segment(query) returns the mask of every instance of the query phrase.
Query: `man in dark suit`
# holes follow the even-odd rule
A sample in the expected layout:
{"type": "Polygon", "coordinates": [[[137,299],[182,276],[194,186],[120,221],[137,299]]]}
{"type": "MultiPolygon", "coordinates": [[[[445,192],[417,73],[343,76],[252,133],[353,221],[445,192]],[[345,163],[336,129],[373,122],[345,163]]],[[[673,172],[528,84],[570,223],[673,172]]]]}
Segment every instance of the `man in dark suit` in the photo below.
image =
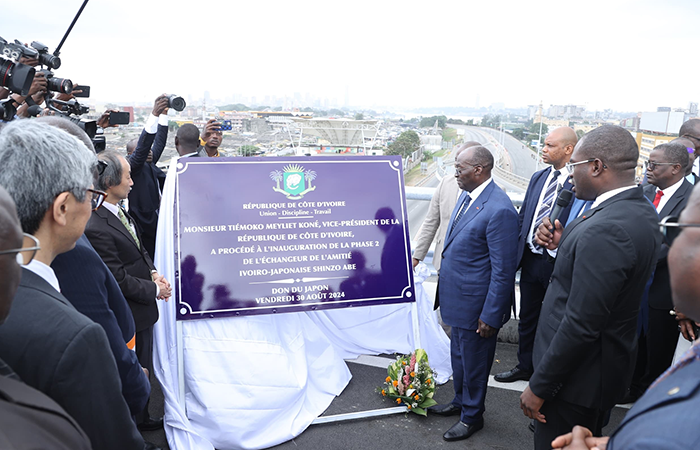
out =
{"type": "Polygon", "coordinates": [[[178,130],[175,139],[175,147],[180,157],[201,157],[204,150],[199,148],[199,144],[200,136],[198,128],[192,124],[183,124],[178,130]]]}
{"type": "MultiPolygon", "coordinates": [[[[9,366],[0,359],[0,415],[2,422],[0,429],[0,447],[12,449],[27,448],[47,448],[63,450],[87,450],[92,448],[88,437],[76,422],[59,405],[44,394],[33,388],[24,384],[9,366]]],[[[0,271],[3,275],[0,279],[0,327],[6,319],[21,278],[21,268],[17,261],[18,254],[28,264],[32,252],[21,252],[23,245],[22,232],[14,203],[5,189],[0,186],[0,271]]]]}
{"type": "Polygon", "coordinates": [[[698,162],[697,158],[700,153],[700,119],[691,119],[683,123],[678,133],[680,138],[685,138],[691,141],[695,150],[695,159],[692,171],[696,175],[700,176],[700,169],[698,166],[698,162]]]}
{"type": "Polygon", "coordinates": [[[443,321],[451,327],[451,352],[455,397],[450,404],[433,407],[430,411],[442,415],[460,415],[460,420],[442,436],[447,441],[466,439],[483,427],[484,404],[489,373],[494,357],[498,329],[507,321],[513,298],[518,234],[518,217],[510,199],[494,182],[490,175],[495,161],[489,150],[479,145],[465,150],[457,157],[455,176],[462,192],[451,217],[444,246],[438,288],[443,321]]]}
{"type": "MultiPolygon", "coordinates": [[[[571,190],[568,173],[565,169],[565,165],[569,160],[577,141],[577,136],[573,129],[566,127],[560,127],[551,132],[546,138],[542,154],[544,162],[552,166],[537,172],[532,176],[519,213],[520,231],[517,258],[522,269],[520,280],[520,305],[518,329],[519,334],[518,351],[518,365],[511,370],[495,375],[494,379],[499,382],[512,382],[518,380],[528,380],[533,372],[532,353],[540,310],[553,268],[553,263],[543,248],[534,242],[534,234],[544,218],[550,215],[559,193],[562,189],[571,190]]],[[[565,224],[571,207],[570,204],[562,212],[558,219],[565,224]]]]}
{"type": "MultiPolygon", "coordinates": [[[[648,313],[646,317],[648,324],[640,338],[636,366],[629,395],[624,402],[632,402],[641,396],[653,381],[671,365],[677,344],[679,334],[678,323],[675,317],[669,313],[674,309],[671,293],[667,260],[668,246],[664,244],[661,248],[648,295],[648,313]]],[[[668,216],[678,217],[685,207],[693,187],[685,178],[685,170],[689,163],[687,147],[679,143],[670,143],[660,145],[650,152],[647,168],[647,178],[650,184],[644,187],[644,194],[654,205],[661,219],[668,216]]],[[[691,328],[690,320],[684,319],[691,328]]]]}
{"type": "MultiPolygon", "coordinates": [[[[588,450],[594,447],[610,450],[639,449],[671,449],[680,450],[700,448],[700,437],[697,431],[700,427],[700,416],[697,412],[700,401],[700,346],[694,345],[669,370],[659,377],[631,409],[610,437],[594,437],[591,431],[578,425],[571,432],[557,438],[552,445],[555,449],[588,450]]],[[[700,321],[700,228],[700,190],[695,188],[677,224],[681,227],[665,227],[667,233],[682,231],[673,242],[667,257],[674,303],[677,309],[696,321],[700,321]]]]}
{"type": "MultiPolygon", "coordinates": [[[[115,152],[107,151],[99,154],[98,158],[106,164],[104,171],[99,176],[96,185],[107,194],[103,207],[93,212],[84,233],[114,276],[131,309],[135,321],[136,337],[136,353],[140,363],[152,374],[152,336],[153,324],[158,320],[158,310],[155,298],[167,299],[170,295],[170,284],[158,274],[150,257],[141,243],[140,231],[129,215],[117,204],[126,198],[133,183],[130,177],[130,167],[125,158],[115,152]]],[[[162,426],[162,419],[150,419],[147,406],[136,418],[141,430],[155,429],[162,426]]]]}
{"type": "Polygon", "coordinates": [[[60,286],[50,265],[56,255],[72,250],[90,216],[94,195],[92,181],[96,160],[94,154],[75,138],[56,128],[36,121],[25,120],[9,123],[0,133],[0,185],[4,186],[17,205],[18,215],[24,232],[35,236],[40,242],[40,248],[31,262],[22,268],[21,279],[9,317],[0,329],[0,356],[24,382],[49,396],[72,416],[89,437],[93,448],[142,450],[144,442],[131,418],[128,407],[122,395],[118,372],[104,329],[77,311],[59,291],[60,286]]]}
{"type": "Polygon", "coordinates": [[[127,145],[128,161],[131,167],[131,172],[133,187],[128,196],[128,210],[130,215],[139,226],[141,231],[143,245],[152,258],[155,253],[155,243],[161,192],[165,179],[165,173],[156,166],[162,154],[167,140],[168,130],[168,97],[162,94],[155,101],[153,110],[138,140],[132,140],[127,145]]]}
{"type": "Polygon", "coordinates": [[[535,449],[549,448],[553,439],[571,430],[574,425],[583,425],[600,434],[604,413],[624,397],[631,379],[636,349],[638,313],[642,295],[655,263],[661,239],[658,229],[658,216],[634,178],[639,153],[636,143],[628,131],[620,127],[605,125],[587,133],[576,146],[570,164],[576,196],[585,200],[596,199],[592,206],[564,229],[557,219],[553,235],[546,228],[552,224],[545,223],[538,229],[537,243],[548,248],[558,247],[556,261],[539,320],[533,356],[535,370],[521,398],[521,407],[525,415],[537,420],[535,430],[535,449]]]}

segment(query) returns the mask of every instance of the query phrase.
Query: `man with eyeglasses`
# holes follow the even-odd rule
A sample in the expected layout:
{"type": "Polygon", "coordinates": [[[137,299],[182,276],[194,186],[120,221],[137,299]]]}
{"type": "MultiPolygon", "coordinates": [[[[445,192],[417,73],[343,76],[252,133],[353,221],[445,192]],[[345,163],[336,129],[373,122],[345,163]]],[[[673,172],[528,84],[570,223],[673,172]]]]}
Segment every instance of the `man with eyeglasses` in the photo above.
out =
{"type": "MultiPolygon", "coordinates": [[[[644,319],[647,323],[640,337],[635,371],[629,393],[623,401],[627,403],[636,401],[656,378],[671,365],[678,340],[679,331],[677,319],[671,314],[673,307],[667,262],[668,245],[662,245],[648,294],[648,307],[644,319]]],[[[679,215],[685,207],[693,187],[685,178],[685,173],[689,163],[688,149],[682,143],[672,142],[658,146],[650,152],[647,168],[647,179],[649,183],[644,189],[645,196],[652,202],[660,218],[679,215]]],[[[692,328],[689,320],[684,320],[692,328]]]]}
{"type": "Polygon", "coordinates": [[[559,247],[550,283],[545,295],[536,335],[533,358],[535,370],[521,398],[521,408],[526,416],[537,420],[535,428],[535,449],[549,449],[555,437],[570,431],[576,425],[583,425],[600,435],[605,413],[625,396],[631,379],[636,348],[638,315],[642,295],[655,263],[661,239],[658,229],[658,215],[635,182],[635,171],[639,154],[636,142],[629,132],[621,127],[605,125],[587,133],[576,146],[570,164],[575,194],[580,199],[595,200],[592,206],[564,229],[558,219],[549,239],[542,240],[538,230],[538,243],[548,248],[559,247]]]}
{"type": "MultiPolygon", "coordinates": [[[[102,207],[94,212],[84,232],[90,242],[114,276],[131,309],[135,323],[136,336],[135,341],[137,356],[142,366],[152,374],[153,326],[158,319],[158,310],[156,299],[166,299],[170,297],[171,287],[167,280],[158,274],[150,256],[142,243],[142,236],[139,228],[126,211],[120,206],[120,202],[128,197],[133,182],[130,176],[130,165],[122,155],[113,151],[105,151],[98,154],[98,159],[103,162],[104,169],[98,177],[96,185],[108,194],[102,207]]],[[[151,418],[148,409],[148,404],[137,416],[137,424],[142,431],[154,430],[162,427],[162,418],[151,418]]]]}
{"type": "MultiPolygon", "coordinates": [[[[532,354],[535,336],[542,303],[553,267],[553,263],[546,250],[534,241],[535,233],[545,217],[549,217],[559,194],[562,189],[571,190],[572,186],[569,181],[569,173],[565,168],[577,142],[577,136],[573,129],[566,127],[561,127],[554,130],[546,137],[542,154],[543,162],[552,166],[536,172],[530,180],[519,214],[520,232],[518,244],[518,259],[521,270],[520,283],[520,306],[518,328],[518,364],[513,369],[495,375],[494,379],[499,382],[513,382],[519,380],[528,381],[533,371],[532,354]]],[[[565,223],[571,209],[571,204],[563,209],[559,219],[565,223]]]]}
{"type": "MultiPolygon", "coordinates": [[[[0,359],[0,417],[4,418],[0,432],[0,439],[3,448],[49,448],[63,450],[86,450],[92,448],[88,437],[76,422],[59,405],[44,394],[33,388],[24,384],[9,366],[0,359]]],[[[22,232],[14,203],[5,189],[0,186],[0,271],[3,275],[0,279],[0,328],[7,317],[21,278],[21,265],[30,262],[39,247],[38,242],[34,237],[25,233],[23,243],[22,232]]]]}
{"type": "Polygon", "coordinates": [[[143,450],[144,442],[133,423],[128,407],[122,395],[118,370],[103,328],[77,311],[60,292],[60,285],[50,265],[56,256],[72,249],[82,234],[92,210],[92,184],[96,158],[79,140],[63,131],[36,120],[23,120],[9,123],[0,132],[0,183],[15,201],[23,231],[37,238],[41,247],[31,262],[23,258],[22,277],[11,312],[4,325],[0,327],[0,357],[29,385],[47,394],[70,414],[90,438],[93,448],[143,450]]]}
{"type": "Polygon", "coordinates": [[[485,399],[489,374],[494,358],[498,330],[509,318],[510,307],[514,298],[514,289],[518,235],[518,217],[511,201],[502,189],[496,185],[491,176],[494,160],[490,151],[481,145],[465,149],[457,158],[455,176],[462,192],[450,220],[443,250],[438,289],[438,296],[444,322],[451,327],[451,357],[455,395],[451,403],[431,407],[430,411],[439,415],[457,416],[461,419],[442,435],[446,441],[465,440],[484,427],[485,399]]]}
{"type": "MultiPolygon", "coordinates": [[[[649,449],[685,450],[700,448],[700,416],[697,412],[700,401],[700,345],[695,345],[679,358],[676,363],[659,377],[629,411],[610,437],[602,437],[581,426],[557,438],[552,444],[554,449],[585,450],[596,448],[602,450],[649,449]]],[[[680,218],[675,217],[662,220],[661,227],[667,235],[675,237],[668,253],[668,262],[673,300],[677,309],[693,319],[700,321],[700,227],[700,190],[694,189],[680,218]]]]}

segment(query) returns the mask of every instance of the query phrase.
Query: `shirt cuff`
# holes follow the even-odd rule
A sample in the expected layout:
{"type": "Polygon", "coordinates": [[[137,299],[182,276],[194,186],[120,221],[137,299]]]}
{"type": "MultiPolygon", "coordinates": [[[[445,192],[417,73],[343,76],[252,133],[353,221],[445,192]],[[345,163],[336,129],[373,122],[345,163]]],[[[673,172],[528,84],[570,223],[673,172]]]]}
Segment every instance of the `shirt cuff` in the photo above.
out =
{"type": "Polygon", "coordinates": [[[158,118],[158,125],[168,126],[169,124],[169,118],[167,114],[161,114],[158,118]]]}
{"type": "Polygon", "coordinates": [[[155,296],[156,298],[159,297],[160,293],[160,288],[158,284],[154,282],[154,283],[156,286],[156,296],[155,296]]]}
{"type": "Polygon", "coordinates": [[[554,248],[556,249],[552,250],[547,249],[548,254],[553,258],[556,258],[558,249],[554,248]]]}
{"type": "Polygon", "coordinates": [[[151,113],[148,118],[144,127],[144,130],[149,134],[154,134],[157,132],[157,128],[159,119],[151,113]]]}

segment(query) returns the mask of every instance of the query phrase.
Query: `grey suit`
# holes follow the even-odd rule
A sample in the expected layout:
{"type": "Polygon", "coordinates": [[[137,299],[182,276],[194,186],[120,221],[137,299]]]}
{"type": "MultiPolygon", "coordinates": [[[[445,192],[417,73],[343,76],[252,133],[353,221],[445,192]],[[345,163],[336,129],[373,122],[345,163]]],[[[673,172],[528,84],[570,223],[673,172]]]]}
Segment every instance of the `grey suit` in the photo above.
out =
{"type": "Polygon", "coordinates": [[[433,240],[437,237],[433,260],[434,267],[439,271],[442,258],[441,256],[448,225],[453,211],[461,191],[454,177],[449,175],[443,178],[434,193],[429,206],[428,212],[420,229],[416,237],[413,257],[422,261],[425,257],[433,240]]]}
{"type": "Polygon", "coordinates": [[[144,449],[144,442],[131,418],[128,407],[122,395],[118,370],[103,328],[81,314],[58,292],[42,278],[23,267],[21,280],[8,318],[0,328],[0,356],[19,376],[25,383],[49,396],[72,416],[89,437],[94,449],[139,450],[144,449]]]}

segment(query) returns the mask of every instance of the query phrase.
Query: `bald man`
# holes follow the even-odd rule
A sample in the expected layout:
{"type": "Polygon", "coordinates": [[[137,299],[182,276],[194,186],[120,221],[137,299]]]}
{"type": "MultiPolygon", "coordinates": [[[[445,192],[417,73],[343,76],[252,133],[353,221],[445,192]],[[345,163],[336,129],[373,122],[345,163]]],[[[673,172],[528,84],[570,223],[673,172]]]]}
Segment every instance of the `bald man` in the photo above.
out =
{"type": "MultiPolygon", "coordinates": [[[[495,380],[501,382],[513,382],[517,380],[528,380],[533,372],[532,353],[541,307],[553,268],[553,263],[540,246],[534,242],[533,236],[543,218],[550,215],[559,191],[563,189],[571,190],[572,186],[565,165],[569,161],[577,141],[577,136],[573,129],[566,127],[560,127],[551,132],[546,138],[542,154],[543,161],[551,166],[533,174],[519,212],[520,230],[517,258],[521,269],[520,293],[518,366],[508,371],[495,375],[495,380]]],[[[566,223],[571,207],[569,204],[558,218],[562,223],[566,223]]]]}
{"type": "MultiPolygon", "coordinates": [[[[461,192],[454,176],[444,176],[435,191],[431,200],[428,212],[416,237],[413,256],[413,267],[415,268],[419,262],[423,260],[427,254],[430,246],[437,234],[437,239],[433,259],[433,266],[439,271],[442,257],[441,255],[448,224],[451,214],[455,207],[458,198],[461,192]]],[[[459,146],[453,153],[456,162],[459,154],[467,148],[480,145],[480,143],[473,141],[468,141],[459,146]]]]}

